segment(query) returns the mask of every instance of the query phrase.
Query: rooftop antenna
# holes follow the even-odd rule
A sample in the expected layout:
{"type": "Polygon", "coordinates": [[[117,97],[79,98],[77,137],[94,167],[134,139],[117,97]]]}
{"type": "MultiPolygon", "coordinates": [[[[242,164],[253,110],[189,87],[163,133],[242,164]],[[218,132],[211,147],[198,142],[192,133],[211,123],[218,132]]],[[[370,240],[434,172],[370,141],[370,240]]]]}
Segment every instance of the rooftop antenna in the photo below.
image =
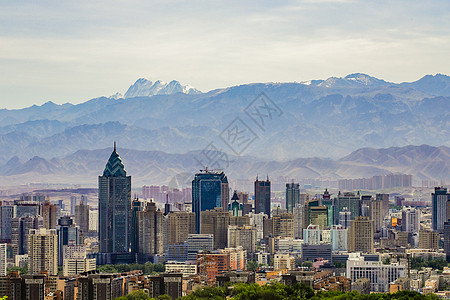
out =
{"type": "Polygon", "coordinates": [[[114,141],[114,152],[116,152],[116,141],[114,141]]]}

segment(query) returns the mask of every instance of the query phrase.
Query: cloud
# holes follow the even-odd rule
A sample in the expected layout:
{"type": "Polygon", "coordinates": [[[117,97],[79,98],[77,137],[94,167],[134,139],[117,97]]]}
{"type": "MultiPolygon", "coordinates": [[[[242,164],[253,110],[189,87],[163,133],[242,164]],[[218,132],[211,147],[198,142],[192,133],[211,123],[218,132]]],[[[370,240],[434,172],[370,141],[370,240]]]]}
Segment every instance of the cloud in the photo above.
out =
{"type": "Polygon", "coordinates": [[[412,81],[427,73],[446,72],[450,66],[446,56],[450,47],[449,4],[445,2],[391,1],[199,1],[90,1],[8,1],[0,3],[0,70],[0,101],[8,107],[20,107],[50,100],[59,103],[70,101],[76,103],[98,96],[122,92],[138,77],[160,78],[165,81],[176,79],[204,90],[249,82],[266,81],[297,81],[343,75],[358,71],[365,72],[391,81],[412,81]]]}

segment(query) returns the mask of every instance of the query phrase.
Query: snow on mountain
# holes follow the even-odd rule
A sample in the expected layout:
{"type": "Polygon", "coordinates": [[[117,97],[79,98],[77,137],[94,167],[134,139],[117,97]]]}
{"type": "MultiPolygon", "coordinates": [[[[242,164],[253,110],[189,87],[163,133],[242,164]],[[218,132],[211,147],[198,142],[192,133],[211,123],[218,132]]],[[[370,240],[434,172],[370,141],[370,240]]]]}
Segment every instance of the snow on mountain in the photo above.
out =
{"type": "Polygon", "coordinates": [[[179,81],[173,80],[168,83],[158,80],[154,82],[148,80],[144,78],[140,78],[132,85],[129,88],[124,95],[124,98],[130,98],[142,96],[167,95],[178,93],[191,94],[199,94],[202,92],[189,85],[181,85],[179,81]]]}

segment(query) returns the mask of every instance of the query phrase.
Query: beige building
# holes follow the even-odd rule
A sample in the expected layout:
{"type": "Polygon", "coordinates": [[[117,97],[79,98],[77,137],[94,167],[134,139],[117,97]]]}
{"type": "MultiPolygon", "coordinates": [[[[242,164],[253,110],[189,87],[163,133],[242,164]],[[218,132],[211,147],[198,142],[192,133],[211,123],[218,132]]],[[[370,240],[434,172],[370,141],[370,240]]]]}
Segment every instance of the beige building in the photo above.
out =
{"type": "Polygon", "coordinates": [[[272,225],[273,227],[272,232],[274,237],[289,238],[294,238],[294,218],[292,213],[282,213],[280,214],[274,215],[272,218],[272,225]]]}
{"type": "Polygon", "coordinates": [[[138,237],[138,253],[144,255],[149,256],[157,254],[162,254],[164,250],[163,222],[163,213],[157,209],[155,202],[149,202],[146,207],[144,211],[137,211],[138,237]]]}
{"type": "Polygon", "coordinates": [[[75,275],[85,272],[92,271],[96,269],[96,259],[94,258],[69,258],[64,260],[63,267],[63,274],[64,276],[75,275]]]}
{"type": "Polygon", "coordinates": [[[37,274],[41,271],[48,271],[49,275],[58,275],[58,262],[57,257],[58,253],[57,248],[57,241],[58,239],[56,229],[48,229],[42,228],[40,229],[31,229],[29,232],[28,239],[29,271],[31,275],[37,274]]]}
{"type": "Polygon", "coordinates": [[[372,199],[369,203],[369,209],[370,219],[373,220],[374,224],[373,223],[374,232],[378,232],[380,231],[382,226],[383,226],[384,214],[383,203],[384,202],[377,198],[376,199],[372,199]]]}
{"type": "Polygon", "coordinates": [[[172,212],[168,214],[168,238],[167,242],[169,246],[170,245],[183,244],[187,239],[189,234],[195,234],[195,213],[191,212],[183,211],[178,211],[176,212],[172,212]]]}
{"type": "Polygon", "coordinates": [[[249,226],[244,226],[240,227],[236,226],[228,226],[228,247],[235,248],[241,245],[245,251],[246,249],[248,253],[255,253],[257,250],[257,231],[255,226],[251,226],[247,225],[249,226]]]}
{"type": "Polygon", "coordinates": [[[422,249],[427,249],[438,250],[439,248],[439,240],[440,240],[438,232],[428,231],[424,230],[420,230],[419,233],[419,248],[422,249]]]}
{"type": "Polygon", "coordinates": [[[213,210],[201,211],[201,223],[200,234],[213,234],[214,238],[214,249],[222,249],[227,247],[227,230],[230,223],[230,214],[228,211],[224,211],[220,208],[217,207],[213,210]]]}
{"type": "Polygon", "coordinates": [[[279,253],[274,255],[274,270],[278,270],[283,269],[291,270],[295,269],[295,259],[294,257],[289,255],[290,254],[283,254],[279,253]]]}
{"type": "Polygon", "coordinates": [[[351,221],[351,225],[349,229],[348,240],[348,251],[351,252],[374,253],[374,240],[373,221],[369,219],[369,217],[358,216],[353,220],[351,221]]]}

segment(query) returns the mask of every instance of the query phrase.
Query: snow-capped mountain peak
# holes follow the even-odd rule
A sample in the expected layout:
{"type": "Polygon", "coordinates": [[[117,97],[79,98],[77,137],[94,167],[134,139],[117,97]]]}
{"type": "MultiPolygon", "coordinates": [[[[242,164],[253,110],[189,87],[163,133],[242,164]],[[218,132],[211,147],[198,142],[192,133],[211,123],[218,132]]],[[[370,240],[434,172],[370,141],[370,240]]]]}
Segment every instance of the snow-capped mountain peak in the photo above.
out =
{"type": "Polygon", "coordinates": [[[164,82],[160,80],[153,82],[144,78],[140,78],[132,85],[131,85],[124,95],[124,98],[129,98],[141,96],[165,95],[178,93],[193,94],[198,94],[202,92],[188,85],[181,85],[179,81],[173,80],[168,83],[164,82]]]}

